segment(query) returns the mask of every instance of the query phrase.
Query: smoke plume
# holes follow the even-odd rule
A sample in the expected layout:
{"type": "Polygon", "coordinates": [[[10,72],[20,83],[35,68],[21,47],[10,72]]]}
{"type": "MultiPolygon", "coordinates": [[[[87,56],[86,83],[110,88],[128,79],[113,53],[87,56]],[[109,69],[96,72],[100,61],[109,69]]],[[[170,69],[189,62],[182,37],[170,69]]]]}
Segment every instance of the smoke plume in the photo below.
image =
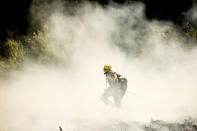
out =
{"type": "Polygon", "coordinates": [[[147,20],[144,13],[145,7],[142,3],[135,3],[128,5],[119,5],[113,4],[103,7],[95,3],[84,2],[72,8],[66,3],[57,2],[53,3],[48,3],[35,0],[32,4],[31,10],[32,20],[32,25],[39,25],[48,27],[44,32],[47,37],[47,42],[52,52],[58,56],[61,65],[45,66],[28,61],[23,69],[19,71],[13,71],[8,80],[2,82],[0,89],[0,130],[11,131],[26,131],[57,130],[60,124],[64,130],[115,130],[115,125],[123,123],[124,127],[129,127],[130,130],[144,130],[141,124],[148,122],[152,119],[173,122],[180,122],[188,116],[197,117],[197,104],[195,103],[197,90],[196,86],[197,70],[197,48],[191,41],[184,39],[171,22],[166,22],[154,20],[150,21],[147,20]],[[106,106],[99,100],[105,88],[105,77],[103,74],[103,64],[108,64],[112,65],[112,70],[120,74],[128,79],[128,91],[122,101],[122,108],[118,109],[106,106]]]}

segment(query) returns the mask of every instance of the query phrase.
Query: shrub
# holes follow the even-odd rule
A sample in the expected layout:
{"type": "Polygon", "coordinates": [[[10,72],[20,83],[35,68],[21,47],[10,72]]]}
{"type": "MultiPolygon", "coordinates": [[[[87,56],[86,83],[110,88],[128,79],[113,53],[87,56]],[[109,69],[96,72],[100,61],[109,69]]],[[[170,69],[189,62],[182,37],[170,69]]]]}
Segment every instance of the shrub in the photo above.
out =
{"type": "Polygon", "coordinates": [[[36,62],[47,63],[51,62],[54,55],[50,52],[47,41],[47,39],[44,33],[40,31],[37,31],[32,34],[29,39],[23,42],[17,40],[11,39],[6,39],[8,40],[4,43],[0,45],[0,71],[5,70],[16,69],[20,68],[23,64],[25,59],[30,59],[35,61],[36,62]]]}
{"type": "Polygon", "coordinates": [[[26,41],[27,45],[26,47],[28,52],[28,57],[32,58],[36,61],[38,62],[47,63],[51,62],[51,61],[53,57],[53,55],[49,48],[47,41],[47,37],[46,37],[45,33],[42,32],[38,30],[39,31],[33,32],[33,33],[31,37],[32,38],[30,38],[26,41]]]}
{"type": "Polygon", "coordinates": [[[5,69],[7,70],[13,68],[15,69],[20,67],[20,66],[23,62],[25,58],[26,52],[24,48],[24,47],[21,42],[13,39],[7,39],[7,41],[3,44],[2,44],[0,49],[1,53],[0,62],[0,67],[5,69]]]}

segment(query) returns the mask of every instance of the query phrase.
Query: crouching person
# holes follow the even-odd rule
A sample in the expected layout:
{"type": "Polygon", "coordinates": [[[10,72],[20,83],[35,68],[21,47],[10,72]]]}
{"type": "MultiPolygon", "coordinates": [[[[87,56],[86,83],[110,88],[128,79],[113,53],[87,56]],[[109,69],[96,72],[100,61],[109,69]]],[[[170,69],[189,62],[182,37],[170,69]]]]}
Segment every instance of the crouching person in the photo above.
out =
{"type": "Polygon", "coordinates": [[[103,102],[107,105],[115,105],[117,107],[121,107],[121,100],[125,94],[125,93],[127,89],[127,79],[125,78],[121,78],[121,75],[117,74],[117,73],[112,71],[110,66],[107,64],[105,65],[104,66],[104,73],[106,76],[106,80],[108,84],[109,82],[109,87],[103,91],[105,92],[103,93],[101,98],[103,102]],[[113,102],[109,100],[109,97],[113,97],[114,101],[114,103],[111,103],[113,102]]]}

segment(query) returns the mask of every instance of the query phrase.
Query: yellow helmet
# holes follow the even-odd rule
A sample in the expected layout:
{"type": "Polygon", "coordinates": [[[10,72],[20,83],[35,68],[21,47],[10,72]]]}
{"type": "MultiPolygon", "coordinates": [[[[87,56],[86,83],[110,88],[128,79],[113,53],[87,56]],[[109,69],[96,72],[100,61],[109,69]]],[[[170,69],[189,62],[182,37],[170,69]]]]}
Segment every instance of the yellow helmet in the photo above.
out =
{"type": "Polygon", "coordinates": [[[110,65],[106,64],[105,64],[103,69],[105,73],[111,71],[111,67],[112,68],[110,65]]]}

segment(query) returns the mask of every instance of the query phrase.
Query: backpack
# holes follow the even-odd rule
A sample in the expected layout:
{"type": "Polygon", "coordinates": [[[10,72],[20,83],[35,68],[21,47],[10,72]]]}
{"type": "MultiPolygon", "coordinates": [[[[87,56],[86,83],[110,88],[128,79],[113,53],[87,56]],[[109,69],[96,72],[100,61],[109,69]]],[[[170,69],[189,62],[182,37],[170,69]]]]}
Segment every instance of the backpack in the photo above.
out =
{"type": "Polygon", "coordinates": [[[127,85],[127,79],[125,78],[119,78],[119,80],[120,84],[127,85]]]}
{"type": "Polygon", "coordinates": [[[119,88],[121,89],[122,93],[122,97],[123,97],[127,89],[127,79],[125,78],[119,78],[119,88]]]}

